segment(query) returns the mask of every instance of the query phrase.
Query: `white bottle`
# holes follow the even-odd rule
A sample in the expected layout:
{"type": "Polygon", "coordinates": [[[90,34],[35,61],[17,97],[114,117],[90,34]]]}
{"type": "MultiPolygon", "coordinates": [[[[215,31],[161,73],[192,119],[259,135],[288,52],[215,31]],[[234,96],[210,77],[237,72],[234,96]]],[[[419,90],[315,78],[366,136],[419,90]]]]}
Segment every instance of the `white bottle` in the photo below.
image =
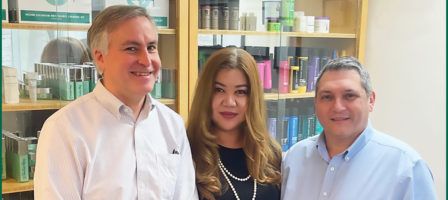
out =
{"type": "Polygon", "coordinates": [[[247,18],[247,13],[243,12],[242,15],[241,17],[240,15],[240,30],[246,30],[246,22],[247,24],[246,20],[247,18]]]}
{"type": "Polygon", "coordinates": [[[315,19],[315,17],[313,16],[306,16],[307,20],[305,21],[307,21],[307,25],[306,32],[309,33],[314,33],[315,19]]]}
{"type": "Polygon", "coordinates": [[[306,28],[306,22],[305,13],[302,11],[296,11],[294,14],[294,31],[297,32],[305,32],[306,28]],[[301,28],[302,27],[304,28],[301,28]]]}

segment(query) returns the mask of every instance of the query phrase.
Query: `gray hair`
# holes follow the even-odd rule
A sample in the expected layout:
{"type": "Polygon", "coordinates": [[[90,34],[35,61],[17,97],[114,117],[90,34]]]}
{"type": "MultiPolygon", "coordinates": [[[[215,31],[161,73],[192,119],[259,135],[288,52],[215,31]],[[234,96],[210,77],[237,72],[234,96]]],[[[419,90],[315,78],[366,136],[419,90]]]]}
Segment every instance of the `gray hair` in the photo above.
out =
{"type": "Polygon", "coordinates": [[[329,71],[350,70],[354,70],[360,75],[361,83],[362,86],[366,92],[367,96],[370,96],[372,92],[372,86],[369,73],[368,72],[359,62],[356,58],[349,56],[347,57],[342,57],[332,60],[325,65],[322,70],[316,82],[316,92],[318,89],[320,80],[325,73],[325,72],[329,71]]]}
{"type": "Polygon", "coordinates": [[[151,17],[150,17],[145,8],[137,6],[118,5],[114,5],[106,8],[97,15],[93,21],[91,26],[88,31],[87,35],[88,45],[90,47],[92,54],[93,59],[94,57],[94,52],[96,48],[105,54],[107,54],[108,48],[108,34],[115,29],[117,25],[126,20],[131,19],[137,17],[144,17],[148,19],[153,26],[157,33],[157,28],[151,17]]]}

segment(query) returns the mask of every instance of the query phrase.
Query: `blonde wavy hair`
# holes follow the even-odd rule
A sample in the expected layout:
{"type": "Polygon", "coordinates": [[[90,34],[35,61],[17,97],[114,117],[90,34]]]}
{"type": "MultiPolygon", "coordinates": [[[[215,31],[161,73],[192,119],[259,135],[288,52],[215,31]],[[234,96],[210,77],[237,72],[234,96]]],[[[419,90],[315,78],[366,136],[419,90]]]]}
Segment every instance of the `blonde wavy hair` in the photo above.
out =
{"type": "Polygon", "coordinates": [[[207,199],[212,200],[221,195],[221,191],[222,187],[227,188],[227,185],[222,185],[218,165],[219,154],[216,134],[212,132],[213,128],[211,103],[214,91],[214,83],[217,73],[223,69],[237,69],[242,71],[245,75],[249,85],[248,100],[248,107],[242,127],[243,137],[243,147],[246,157],[246,161],[250,175],[261,184],[274,184],[279,186],[281,181],[280,167],[281,161],[281,149],[279,145],[270,135],[266,127],[266,108],[261,83],[257,69],[257,65],[253,57],[247,52],[241,49],[235,48],[223,48],[212,54],[207,61],[197,83],[195,92],[187,125],[187,133],[191,144],[192,154],[196,169],[196,176],[197,186],[201,199],[207,199]]]}

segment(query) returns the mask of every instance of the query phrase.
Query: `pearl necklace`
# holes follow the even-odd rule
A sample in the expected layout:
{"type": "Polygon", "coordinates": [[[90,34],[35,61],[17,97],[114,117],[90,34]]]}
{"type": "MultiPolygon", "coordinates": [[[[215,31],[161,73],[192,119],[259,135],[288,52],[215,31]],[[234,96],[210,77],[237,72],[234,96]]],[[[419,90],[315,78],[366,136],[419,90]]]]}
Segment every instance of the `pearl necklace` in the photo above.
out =
{"type": "MultiPolygon", "coordinates": [[[[219,158],[218,163],[219,168],[223,175],[229,185],[237,200],[241,200],[240,199],[233,185],[227,175],[227,174],[234,179],[241,182],[246,181],[251,177],[250,174],[245,178],[239,178],[235,176],[228,171],[223,164],[219,158]]],[[[256,179],[252,179],[254,180],[254,190],[252,198],[252,200],[255,200],[256,197],[257,187],[256,179]]]]}

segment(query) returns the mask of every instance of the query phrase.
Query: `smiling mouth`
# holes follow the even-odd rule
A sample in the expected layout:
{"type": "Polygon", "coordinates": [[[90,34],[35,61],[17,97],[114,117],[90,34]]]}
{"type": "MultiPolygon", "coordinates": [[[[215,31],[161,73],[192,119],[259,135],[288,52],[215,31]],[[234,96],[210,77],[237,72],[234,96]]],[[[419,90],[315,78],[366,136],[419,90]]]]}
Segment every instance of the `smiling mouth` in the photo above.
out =
{"type": "Polygon", "coordinates": [[[331,118],[332,121],[345,121],[349,119],[349,117],[334,117],[336,118],[331,118]]]}
{"type": "Polygon", "coordinates": [[[153,72],[132,72],[130,73],[136,76],[149,76],[153,74],[153,72]]]}
{"type": "Polygon", "coordinates": [[[229,112],[220,112],[220,115],[224,118],[229,119],[233,118],[237,116],[237,113],[229,112]]]}

